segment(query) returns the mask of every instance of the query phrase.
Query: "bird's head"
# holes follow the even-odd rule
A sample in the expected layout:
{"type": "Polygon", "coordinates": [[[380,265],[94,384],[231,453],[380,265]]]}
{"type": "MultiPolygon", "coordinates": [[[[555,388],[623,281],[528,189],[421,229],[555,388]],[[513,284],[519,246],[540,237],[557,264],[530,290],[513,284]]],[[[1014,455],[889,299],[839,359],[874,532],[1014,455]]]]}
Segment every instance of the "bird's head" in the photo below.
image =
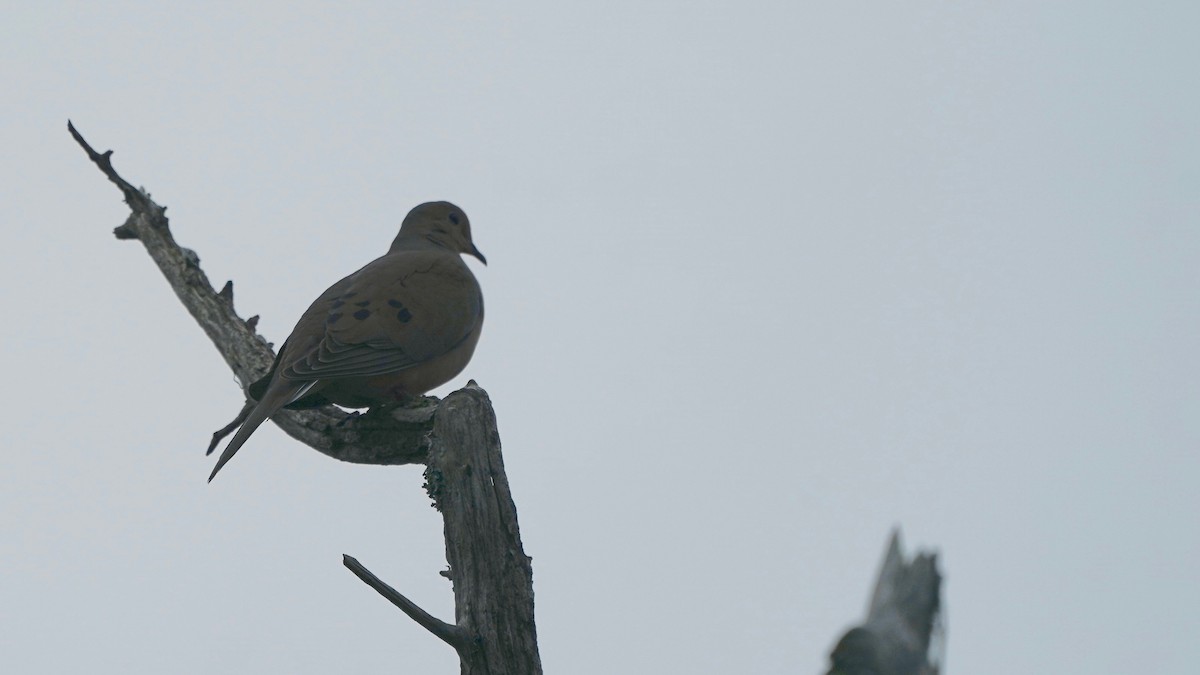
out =
{"type": "Polygon", "coordinates": [[[448,202],[425,202],[412,209],[404,219],[399,233],[394,241],[390,250],[394,251],[403,245],[403,240],[423,239],[454,252],[474,256],[486,265],[486,259],[473,243],[469,221],[465,213],[458,207],[448,202]]]}

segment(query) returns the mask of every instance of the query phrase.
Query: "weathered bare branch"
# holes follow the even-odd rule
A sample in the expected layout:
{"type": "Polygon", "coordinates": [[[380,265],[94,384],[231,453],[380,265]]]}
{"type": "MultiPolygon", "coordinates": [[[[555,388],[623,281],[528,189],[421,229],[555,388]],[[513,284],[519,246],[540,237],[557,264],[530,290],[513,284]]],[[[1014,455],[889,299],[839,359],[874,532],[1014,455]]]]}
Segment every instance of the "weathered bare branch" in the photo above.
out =
{"type": "MultiPolygon", "coordinates": [[[[227,283],[220,293],[216,292],[201,268],[197,253],[177,245],[170,231],[165,207],[155,203],[144,189],[138,189],[118,175],[111,163],[112,151],[97,153],[69,121],[68,130],[95,164],[122,192],[131,212],[125,223],[114,230],[118,239],[137,239],[141,242],[185,307],[208,336],[240,382],[246,387],[268,372],[274,357],[269,343],[254,332],[257,317],[242,321],[233,308],[232,282],[227,283]]],[[[437,398],[425,397],[416,412],[401,408],[353,417],[333,406],[302,410],[284,410],[272,418],[288,435],[329,456],[348,462],[371,464],[406,464],[423,462],[428,449],[426,437],[431,429],[437,398]]]]}

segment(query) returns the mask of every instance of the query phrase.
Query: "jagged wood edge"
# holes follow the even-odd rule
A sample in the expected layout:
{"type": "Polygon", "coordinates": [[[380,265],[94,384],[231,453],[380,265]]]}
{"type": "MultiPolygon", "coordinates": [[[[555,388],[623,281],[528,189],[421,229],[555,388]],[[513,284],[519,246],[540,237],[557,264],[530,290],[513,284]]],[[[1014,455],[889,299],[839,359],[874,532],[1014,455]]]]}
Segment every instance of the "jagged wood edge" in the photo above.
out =
{"type": "MultiPolygon", "coordinates": [[[[258,316],[243,321],[234,310],[232,281],[216,292],[201,268],[197,253],[177,245],[170,231],[165,207],[155,203],[144,189],[138,189],[118,175],[111,163],[112,150],[97,153],[68,120],[68,130],[94,163],[122,192],[131,212],[125,223],[113,230],[117,239],[137,239],[141,242],[184,306],[208,336],[244,388],[268,372],[274,357],[270,344],[254,330],[258,316]]],[[[425,397],[424,407],[371,412],[365,415],[350,415],[333,406],[298,411],[284,410],[271,418],[289,436],[333,458],[354,463],[392,465],[424,462],[428,451],[428,435],[432,428],[437,398],[425,397]]]]}

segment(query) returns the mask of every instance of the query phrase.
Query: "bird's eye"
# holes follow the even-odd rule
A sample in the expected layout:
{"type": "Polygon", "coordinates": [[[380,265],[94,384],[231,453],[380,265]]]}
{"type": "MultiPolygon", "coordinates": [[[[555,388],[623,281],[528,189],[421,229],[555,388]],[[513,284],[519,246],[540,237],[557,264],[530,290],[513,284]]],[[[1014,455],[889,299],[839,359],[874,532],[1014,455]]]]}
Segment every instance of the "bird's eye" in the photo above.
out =
{"type": "Polygon", "coordinates": [[[458,215],[455,213],[449,213],[448,219],[455,225],[459,225],[460,221],[458,215]]]}

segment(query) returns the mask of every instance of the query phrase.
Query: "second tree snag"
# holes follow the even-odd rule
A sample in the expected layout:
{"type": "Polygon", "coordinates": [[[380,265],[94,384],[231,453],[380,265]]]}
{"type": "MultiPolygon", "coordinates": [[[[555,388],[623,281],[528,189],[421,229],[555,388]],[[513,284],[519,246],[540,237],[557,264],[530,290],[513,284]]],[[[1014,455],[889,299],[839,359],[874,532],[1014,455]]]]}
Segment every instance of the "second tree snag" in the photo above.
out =
{"type": "Polygon", "coordinates": [[[866,621],[844,633],[832,651],[829,675],[938,675],[940,671],[940,605],[941,578],[935,553],[921,552],[910,560],[905,558],[901,547],[899,529],[891,535],[869,606],[866,621]]]}

